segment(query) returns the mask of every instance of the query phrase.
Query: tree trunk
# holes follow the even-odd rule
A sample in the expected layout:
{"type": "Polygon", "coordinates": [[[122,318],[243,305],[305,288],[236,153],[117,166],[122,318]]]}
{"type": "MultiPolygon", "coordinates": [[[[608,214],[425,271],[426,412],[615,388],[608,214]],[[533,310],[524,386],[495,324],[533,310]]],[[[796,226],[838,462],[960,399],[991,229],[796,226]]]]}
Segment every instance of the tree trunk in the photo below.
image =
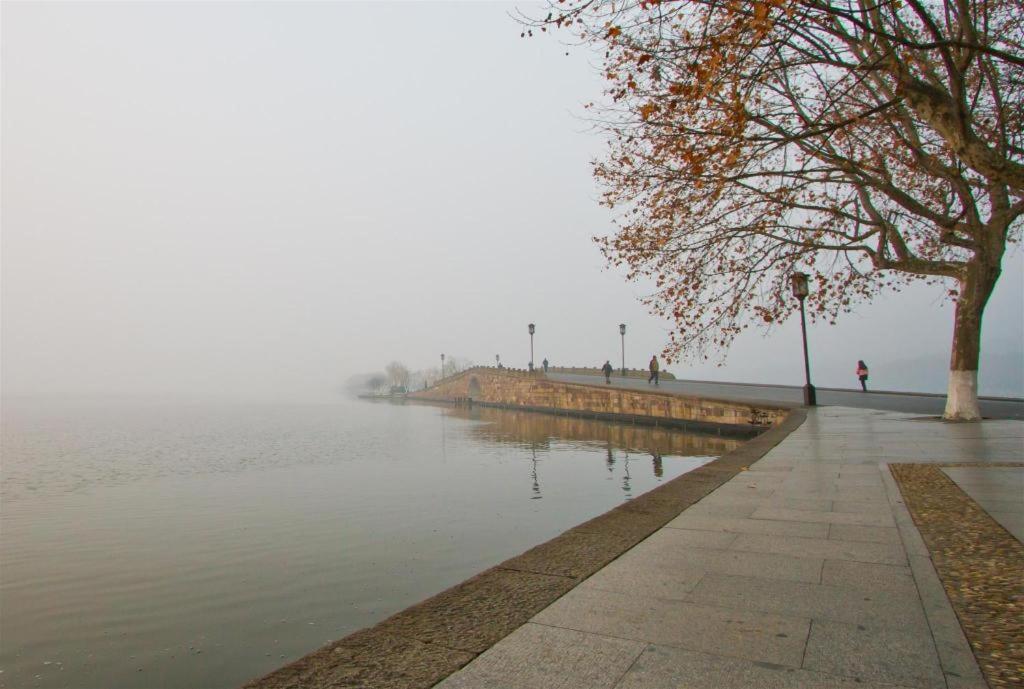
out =
{"type": "Polygon", "coordinates": [[[955,311],[954,331],[946,407],[943,418],[948,421],[965,421],[976,422],[981,420],[977,388],[980,353],[982,318],[985,307],[1001,272],[1001,256],[993,264],[977,257],[969,263],[960,282],[960,290],[955,311]]]}

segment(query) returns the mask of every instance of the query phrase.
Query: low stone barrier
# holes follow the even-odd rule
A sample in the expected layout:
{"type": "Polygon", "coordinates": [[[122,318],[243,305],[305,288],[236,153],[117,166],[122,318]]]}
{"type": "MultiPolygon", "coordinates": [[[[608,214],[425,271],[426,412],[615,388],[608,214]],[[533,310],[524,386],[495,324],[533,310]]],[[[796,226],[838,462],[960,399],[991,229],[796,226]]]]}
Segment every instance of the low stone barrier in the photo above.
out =
{"type": "MultiPolygon", "coordinates": [[[[601,368],[597,367],[557,367],[551,366],[548,371],[549,373],[579,375],[587,375],[602,376],[603,372],[601,368]]],[[[631,378],[648,379],[650,375],[649,369],[632,369],[626,368],[626,377],[631,378]]],[[[662,369],[659,373],[659,380],[677,380],[677,377],[669,371],[662,369]]],[[[622,377],[622,369],[617,367],[612,374],[612,378],[622,377]]]]}

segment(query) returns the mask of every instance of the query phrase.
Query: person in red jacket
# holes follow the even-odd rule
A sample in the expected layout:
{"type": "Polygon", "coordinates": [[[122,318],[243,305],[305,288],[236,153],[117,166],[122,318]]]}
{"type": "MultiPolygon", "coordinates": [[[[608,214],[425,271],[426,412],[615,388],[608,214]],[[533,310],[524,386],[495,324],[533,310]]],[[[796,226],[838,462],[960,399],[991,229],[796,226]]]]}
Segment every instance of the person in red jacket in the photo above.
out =
{"type": "Polygon", "coordinates": [[[859,360],[857,365],[856,374],[860,381],[862,387],[862,391],[867,392],[866,383],[869,373],[867,366],[863,360],[859,360]]]}

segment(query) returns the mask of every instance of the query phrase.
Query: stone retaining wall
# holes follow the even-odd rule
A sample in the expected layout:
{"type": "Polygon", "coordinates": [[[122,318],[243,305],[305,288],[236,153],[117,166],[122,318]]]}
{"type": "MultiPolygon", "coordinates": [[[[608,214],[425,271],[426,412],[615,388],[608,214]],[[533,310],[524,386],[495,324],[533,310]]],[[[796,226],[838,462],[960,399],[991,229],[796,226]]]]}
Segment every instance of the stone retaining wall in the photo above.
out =
{"type": "Polygon", "coordinates": [[[781,405],[765,405],[643,390],[632,390],[596,385],[573,384],[550,380],[541,371],[529,372],[480,367],[467,370],[443,380],[431,388],[408,394],[410,399],[452,403],[462,402],[492,406],[550,412],[679,427],[751,435],[781,422],[788,410],[781,405]]]}

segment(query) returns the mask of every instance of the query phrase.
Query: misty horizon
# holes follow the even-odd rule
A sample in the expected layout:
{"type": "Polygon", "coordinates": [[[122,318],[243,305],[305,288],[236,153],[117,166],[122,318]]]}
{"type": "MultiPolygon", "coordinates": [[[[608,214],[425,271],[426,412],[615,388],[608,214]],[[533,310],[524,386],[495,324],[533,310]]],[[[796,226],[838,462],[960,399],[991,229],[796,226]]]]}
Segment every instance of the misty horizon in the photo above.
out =
{"type": "MultiPolygon", "coordinates": [[[[640,368],[668,342],[669,324],[649,314],[639,301],[652,287],[625,281],[620,271],[609,270],[591,238],[613,232],[613,216],[600,206],[589,162],[604,152],[604,141],[585,121],[583,104],[601,96],[602,82],[587,54],[548,37],[522,40],[508,4],[5,4],[3,8],[2,359],[4,397],[84,398],[97,396],[329,401],[352,375],[375,372],[397,359],[413,370],[436,367],[441,352],[483,365],[526,367],[530,355],[526,323],[537,323],[535,361],[571,366],[620,365],[619,323],[627,323],[626,366],[640,368]]],[[[952,309],[937,287],[918,286],[860,308],[833,326],[812,323],[809,331],[813,377],[820,386],[855,387],[854,364],[864,358],[877,388],[944,392],[952,330],[952,309]]],[[[1024,396],[1024,253],[1013,248],[984,318],[980,393],[1024,396]]],[[[771,330],[741,336],[720,368],[715,355],[666,365],[680,378],[802,384],[798,319],[771,330]]]]}

